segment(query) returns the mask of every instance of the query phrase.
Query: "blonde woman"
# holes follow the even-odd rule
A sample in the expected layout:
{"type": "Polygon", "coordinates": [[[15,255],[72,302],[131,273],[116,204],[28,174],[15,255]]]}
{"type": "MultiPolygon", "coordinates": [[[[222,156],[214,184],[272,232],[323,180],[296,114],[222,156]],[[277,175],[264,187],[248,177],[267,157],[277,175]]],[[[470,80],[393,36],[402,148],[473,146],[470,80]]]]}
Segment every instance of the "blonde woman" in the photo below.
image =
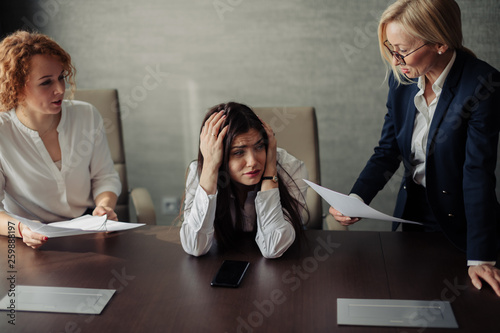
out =
{"type": "MultiPolygon", "coordinates": [[[[500,270],[495,267],[500,247],[500,208],[495,191],[495,173],[500,123],[500,73],[494,68],[479,59],[468,49],[463,46],[460,8],[454,0],[398,0],[386,9],[381,18],[378,31],[380,50],[383,58],[391,70],[389,81],[388,110],[378,146],[350,192],[366,203],[370,202],[396,171],[402,160],[405,170],[395,208],[394,216],[424,222],[424,227],[403,224],[403,231],[441,232],[458,248],[466,252],[471,281],[479,290],[485,280],[500,297],[500,270]]],[[[340,223],[347,225],[357,222],[359,218],[343,216],[333,206],[329,211],[340,223]]]]}

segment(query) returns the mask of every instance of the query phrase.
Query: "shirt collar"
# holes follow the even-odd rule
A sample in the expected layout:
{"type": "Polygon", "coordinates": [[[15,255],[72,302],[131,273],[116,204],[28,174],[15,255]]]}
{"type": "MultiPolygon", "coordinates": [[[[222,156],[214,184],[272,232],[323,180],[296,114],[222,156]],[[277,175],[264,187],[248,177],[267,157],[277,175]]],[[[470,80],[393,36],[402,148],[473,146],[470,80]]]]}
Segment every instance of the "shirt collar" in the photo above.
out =
{"type": "MultiPolygon", "coordinates": [[[[17,108],[12,108],[14,109],[9,110],[11,117],[18,128],[31,136],[35,137],[40,136],[38,132],[29,128],[22,123],[17,116],[16,109],[17,108]]],[[[66,120],[66,105],[64,99],[61,105],[61,116],[60,121],[56,129],[59,133],[60,132],[64,129],[64,123],[66,120]]]]}
{"type": "Polygon", "coordinates": [[[33,137],[34,137],[38,136],[38,132],[29,128],[23,124],[17,116],[16,109],[17,108],[14,108],[9,111],[13,120],[13,121],[17,127],[18,128],[22,131],[33,137]]]}

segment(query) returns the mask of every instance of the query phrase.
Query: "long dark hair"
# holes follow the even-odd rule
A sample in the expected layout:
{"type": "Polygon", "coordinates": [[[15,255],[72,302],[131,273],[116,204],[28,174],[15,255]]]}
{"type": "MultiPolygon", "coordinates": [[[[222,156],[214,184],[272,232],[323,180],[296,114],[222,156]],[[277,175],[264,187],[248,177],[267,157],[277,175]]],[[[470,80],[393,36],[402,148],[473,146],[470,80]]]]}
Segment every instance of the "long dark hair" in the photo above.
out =
{"type": "MultiPolygon", "coordinates": [[[[268,137],[260,119],[257,116],[248,106],[234,102],[229,102],[214,106],[207,113],[202,123],[202,127],[210,116],[215,113],[223,111],[226,118],[222,124],[221,129],[228,125],[228,130],[223,141],[224,150],[222,163],[219,169],[217,187],[218,193],[215,219],[214,223],[215,235],[219,247],[223,249],[236,247],[243,233],[242,220],[243,222],[242,213],[240,207],[239,197],[236,193],[236,187],[234,183],[230,178],[229,167],[229,162],[231,146],[235,137],[254,129],[261,133],[267,152],[268,141],[268,137]],[[235,205],[235,221],[232,220],[231,212],[229,204],[233,198],[235,205]]],[[[286,185],[288,183],[294,184],[291,186],[297,186],[290,175],[278,164],[279,192],[284,215],[291,222],[296,234],[295,243],[299,243],[303,235],[303,227],[301,210],[304,209],[308,216],[307,207],[291,195],[289,190],[286,185]]],[[[201,175],[204,160],[200,150],[198,151],[198,175],[201,175]]],[[[256,187],[260,188],[262,180],[256,187]]],[[[255,226],[253,232],[257,232],[255,226]]]]}

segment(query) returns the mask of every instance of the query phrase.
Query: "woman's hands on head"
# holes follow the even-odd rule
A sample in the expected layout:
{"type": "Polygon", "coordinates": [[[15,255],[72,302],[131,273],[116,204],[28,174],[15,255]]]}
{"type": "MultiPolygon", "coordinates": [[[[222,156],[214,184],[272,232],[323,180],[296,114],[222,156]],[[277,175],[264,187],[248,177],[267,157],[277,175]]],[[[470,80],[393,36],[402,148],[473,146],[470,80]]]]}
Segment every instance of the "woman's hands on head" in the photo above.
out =
{"type": "Polygon", "coordinates": [[[268,143],[266,161],[266,168],[264,176],[272,176],[276,175],[277,171],[277,142],[274,131],[273,131],[272,127],[265,122],[259,117],[262,123],[263,127],[266,132],[268,139],[268,143]]]}
{"type": "Polygon", "coordinates": [[[220,132],[220,128],[226,117],[222,111],[213,114],[207,119],[200,134],[200,150],[203,156],[204,161],[203,164],[214,169],[218,170],[222,162],[224,153],[223,140],[228,129],[227,125],[220,132]]]}
{"type": "Polygon", "coordinates": [[[217,189],[217,184],[218,172],[223,160],[224,152],[223,141],[228,129],[228,125],[221,130],[221,126],[226,118],[222,111],[213,114],[207,119],[200,133],[200,151],[203,156],[203,166],[200,178],[200,186],[209,194],[215,194],[217,189]]]}
{"type": "MultiPolygon", "coordinates": [[[[266,155],[266,165],[264,170],[263,177],[270,177],[277,176],[277,141],[272,127],[265,122],[259,117],[268,138],[268,143],[266,155]]],[[[262,182],[261,191],[269,190],[278,187],[278,183],[273,182],[268,180],[262,182]]]]}

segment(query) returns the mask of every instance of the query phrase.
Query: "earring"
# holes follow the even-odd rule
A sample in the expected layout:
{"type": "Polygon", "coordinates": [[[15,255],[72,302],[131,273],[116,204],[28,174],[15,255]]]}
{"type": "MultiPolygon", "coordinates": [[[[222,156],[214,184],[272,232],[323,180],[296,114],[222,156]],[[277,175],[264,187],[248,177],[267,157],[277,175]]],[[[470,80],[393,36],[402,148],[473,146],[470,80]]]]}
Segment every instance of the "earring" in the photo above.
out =
{"type": "Polygon", "coordinates": [[[438,51],[438,54],[441,55],[442,55],[442,51],[438,51]]]}

